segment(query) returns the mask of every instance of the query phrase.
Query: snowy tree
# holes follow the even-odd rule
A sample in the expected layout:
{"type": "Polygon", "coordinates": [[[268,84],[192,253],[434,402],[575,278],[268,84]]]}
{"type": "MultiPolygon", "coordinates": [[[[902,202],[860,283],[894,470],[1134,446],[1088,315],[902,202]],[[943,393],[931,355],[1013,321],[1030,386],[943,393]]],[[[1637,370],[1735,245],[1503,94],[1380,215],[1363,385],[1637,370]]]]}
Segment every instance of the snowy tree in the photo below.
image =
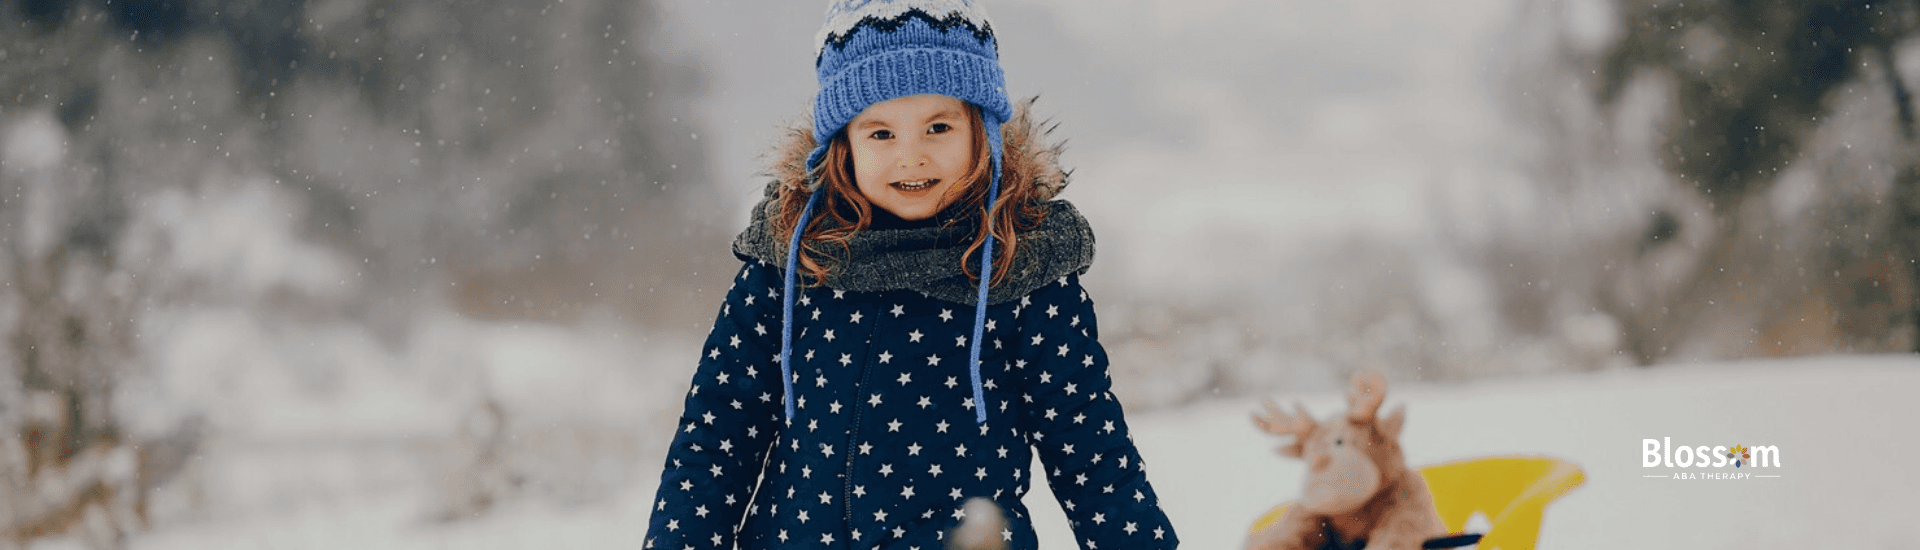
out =
{"type": "Polygon", "coordinates": [[[238,310],[252,322],[293,328],[322,319],[360,323],[402,348],[421,308],[449,307],[474,317],[565,321],[601,305],[641,322],[681,322],[632,281],[681,290],[635,266],[648,259],[697,270],[686,243],[708,243],[707,257],[725,245],[681,213],[705,196],[704,146],[686,113],[700,83],[694,67],[658,56],[651,3],[610,0],[291,1],[0,0],[0,433],[21,434],[0,445],[0,532],[18,540],[78,530],[105,546],[146,520],[144,494],[179,471],[201,436],[201,420],[132,418],[118,406],[122,381],[156,368],[155,345],[141,333],[183,307],[238,310]]]}
{"type": "Polygon", "coordinates": [[[1667,192],[1643,193],[1625,230],[1608,241],[1606,259],[1591,266],[1603,273],[1589,284],[1593,302],[1621,323],[1626,349],[1643,363],[1677,355],[1729,356],[1916,349],[1915,266],[1920,239],[1915,184],[1920,181],[1913,102],[1900,62],[1920,21],[1917,5],[1846,0],[1695,2],[1620,0],[1605,2],[1528,2],[1523,5],[1524,34],[1550,33],[1533,63],[1522,97],[1553,142],[1542,178],[1578,187],[1626,191],[1635,179],[1664,179],[1667,192]],[[1635,173],[1625,165],[1639,162],[1657,166],[1664,176],[1635,173]]]}

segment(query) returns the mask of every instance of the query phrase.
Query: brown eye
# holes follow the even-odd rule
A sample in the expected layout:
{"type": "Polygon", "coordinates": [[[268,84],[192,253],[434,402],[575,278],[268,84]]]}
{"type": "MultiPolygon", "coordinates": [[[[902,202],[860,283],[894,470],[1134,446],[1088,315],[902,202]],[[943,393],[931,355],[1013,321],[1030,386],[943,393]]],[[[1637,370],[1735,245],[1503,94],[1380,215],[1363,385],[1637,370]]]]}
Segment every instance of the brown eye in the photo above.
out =
{"type": "Polygon", "coordinates": [[[869,139],[880,140],[885,140],[892,139],[894,136],[890,130],[878,130],[869,135],[869,139]]]}
{"type": "Polygon", "coordinates": [[[930,134],[939,134],[948,132],[953,129],[951,125],[944,123],[935,123],[929,127],[928,132],[930,134]]]}

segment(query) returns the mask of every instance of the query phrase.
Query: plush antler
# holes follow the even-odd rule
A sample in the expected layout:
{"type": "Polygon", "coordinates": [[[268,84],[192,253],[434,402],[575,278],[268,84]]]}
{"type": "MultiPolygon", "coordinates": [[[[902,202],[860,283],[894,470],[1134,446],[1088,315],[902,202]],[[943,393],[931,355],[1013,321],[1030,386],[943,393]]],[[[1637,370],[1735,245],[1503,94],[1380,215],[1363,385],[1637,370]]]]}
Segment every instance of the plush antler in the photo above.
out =
{"type": "Polygon", "coordinates": [[[1295,404],[1295,413],[1291,414],[1284,412],[1270,400],[1262,400],[1267,414],[1254,414],[1253,419],[1256,425],[1269,434],[1294,437],[1293,442],[1278,449],[1281,454],[1298,459],[1304,454],[1304,442],[1314,430],[1318,428],[1318,424],[1304,409],[1299,403],[1295,404]]]}
{"type": "Polygon", "coordinates": [[[1264,415],[1256,413],[1253,417],[1256,424],[1264,431],[1270,434],[1282,436],[1301,436],[1311,431],[1317,423],[1299,404],[1295,404],[1296,413],[1290,414],[1283,411],[1270,400],[1263,400],[1263,405],[1267,411],[1264,415]]]}
{"type": "Polygon", "coordinates": [[[1384,400],[1387,384],[1385,376],[1377,371],[1366,371],[1354,376],[1354,391],[1348,394],[1348,419],[1353,422],[1360,423],[1372,422],[1384,400]]]}

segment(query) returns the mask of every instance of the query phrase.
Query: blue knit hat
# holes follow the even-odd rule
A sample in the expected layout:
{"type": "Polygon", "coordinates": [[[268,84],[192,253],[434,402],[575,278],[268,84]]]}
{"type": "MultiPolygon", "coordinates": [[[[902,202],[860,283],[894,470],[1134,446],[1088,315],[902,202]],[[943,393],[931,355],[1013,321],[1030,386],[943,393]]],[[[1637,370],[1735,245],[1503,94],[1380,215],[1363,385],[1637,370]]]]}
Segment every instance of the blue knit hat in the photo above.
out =
{"type": "MultiPolygon", "coordinates": [[[[830,0],[825,23],[816,37],[816,68],[820,87],[814,107],[814,135],[819,145],[807,158],[807,167],[816,174],[830,141],[870,105],[897,98],[923,94],[943,94],[975,105],[981,111],[991,162],[991,176],[986,201],[986,212],[991,212],[1000,189],[1003,154],[1001,126],[1013,116],[998,58],[997,41],[986,12],[972,0],[830,0]]],[[[786,387],[786,418],[790,422],[795,416],[791,368],[792,314],[801,237],[825,188],[816,184],[789,241],[783,293],[782,350],[779,358],[786,387]]],[[[970,365],[977,422],[985,424],[987,406],[980,375],[980,355],[995,239],[983,243],[973,339],[970,344],[970,365]]]]}
{"type": "Polygon", "coordinates": [[[921,94],[942,94],[978,106],[987,124],[996,161],[999,155],[998,127],[1012,116],[992,26],[984,10],[971,0],[832,0],[823,26],[816,36],[816,68],[820,89],[816,97],[813,122],[819,146],[808,158],[808,167],[816,167],[824,155],[826,143],[869,105],[896,98],[921,94]]]}

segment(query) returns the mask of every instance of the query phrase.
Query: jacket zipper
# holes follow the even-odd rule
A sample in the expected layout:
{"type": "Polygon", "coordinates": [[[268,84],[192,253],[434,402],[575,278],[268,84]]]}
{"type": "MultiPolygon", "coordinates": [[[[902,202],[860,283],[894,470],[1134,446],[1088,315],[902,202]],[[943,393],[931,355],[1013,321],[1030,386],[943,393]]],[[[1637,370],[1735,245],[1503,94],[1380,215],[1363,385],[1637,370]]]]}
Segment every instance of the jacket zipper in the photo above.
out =
{"type": "MultiPolygon", "coordinates": [[[[854,530],[853,506],[855,473],[854,466],[862,419],[861,396],[866,392],[873,367],[870,357],[873,344],[873,338],[879,324],[877,310],[875,315],[867,317],[875,320],[869,324],[865,342],[865,347],[862,351],[861,370],[854,391],[851,395],[853,412],[848,429],[849,436],[844,454],[846,458],[843,473],[843,491],[842,500],[844,512],[843,519],[849,534],[854,530]]],[[[852,541],[850,535],[848,542],[850,548],[852,541]]]]}

